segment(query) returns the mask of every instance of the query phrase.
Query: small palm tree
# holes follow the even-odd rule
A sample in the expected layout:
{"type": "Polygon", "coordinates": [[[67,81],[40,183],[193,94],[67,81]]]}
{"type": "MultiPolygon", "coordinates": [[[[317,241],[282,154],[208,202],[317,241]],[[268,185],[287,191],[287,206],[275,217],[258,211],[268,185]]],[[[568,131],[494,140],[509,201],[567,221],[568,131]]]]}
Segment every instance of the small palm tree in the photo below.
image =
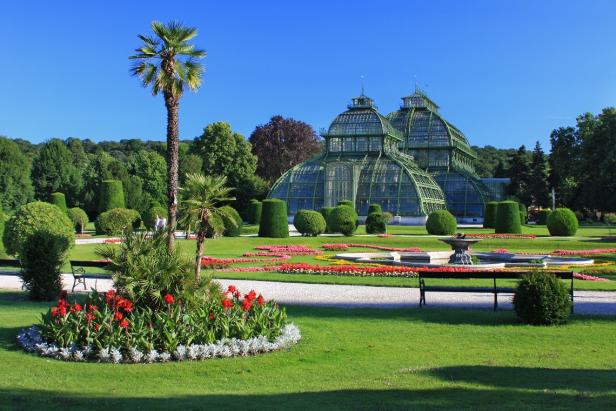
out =
{"type": "Polygon", "coordinates": [[[137,60],[131,69],[132,74],[140,78],[144,87],[150,87],[153,95],[162,93],[167,111],[167,163],[168,229],[167,246],[173,250],[175,238],[178,173],[179,122],[179,102],[186,88],[192,91],[198,89],[202,81],[203,66],[196,59],[202,58],[207,54],[202,50],[197,49],[189,41],[197,35],[197,29],[184,26],[176,21],[166,24],[155,21],[150,24],[156,37],[138,35],[144,44],[135,50],[136,54],[128,58],[137,60]]]}
{"type": "Polygon", "coordinates": [[[188,226],[194,226],[196,229],[196,245],[195,276],[198,282],[200,279],[201,263],[201,259],[203,255],[206,233],[212,230],[211,220],[212,216],[226,217],[233,221],[221,207],[227,203],[236,199],[229,196],[233,189],[226,186],[227,178],[224,176],[205,176],[198,173],[186,175],[186,179],[185,186],[181,189],[183,197],[181,205],[184,218],[183,225],[188,226]]]}

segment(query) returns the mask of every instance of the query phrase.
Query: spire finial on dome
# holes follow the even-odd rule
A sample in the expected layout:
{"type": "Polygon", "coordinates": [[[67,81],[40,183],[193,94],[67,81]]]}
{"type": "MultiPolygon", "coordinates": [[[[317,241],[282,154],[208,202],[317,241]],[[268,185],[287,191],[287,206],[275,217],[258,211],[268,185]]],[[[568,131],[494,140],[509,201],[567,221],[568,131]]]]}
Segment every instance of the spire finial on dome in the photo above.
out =
{"type": "Polygon", "coordinates": [[[361,76],[360,74],[361,88],[361,94],[359,95],[364,96],[365,96],[364,85],[364,80],[365,76],[362,74],[361,76]]]}

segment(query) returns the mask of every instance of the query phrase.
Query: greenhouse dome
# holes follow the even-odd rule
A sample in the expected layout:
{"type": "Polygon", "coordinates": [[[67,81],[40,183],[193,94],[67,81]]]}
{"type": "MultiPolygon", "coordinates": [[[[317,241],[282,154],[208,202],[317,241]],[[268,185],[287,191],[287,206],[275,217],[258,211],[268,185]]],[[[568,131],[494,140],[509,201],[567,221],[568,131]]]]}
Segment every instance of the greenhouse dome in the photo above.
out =
{"type": "Polygon", "coordinates": [[[430,211],[446,208],[443,191],[429,173],[417,166],[412,156],[400,152],[399,145],[404,142],[402,134],[394,128],[386,118],[377,112],[372,100],[363,94],[354,98],[346,111],[336,117],[327,131],[321,132],[326,141],[324,151],[319,157],[300,164],[287,171],[272,187],[269,197],[282,199],[287,202],[289,216],[301,209],[311,209],[318,210],[324,207],[334,207],[341,200],[352,200],[359,216],[366,216],[369,204],[380,204],[383,210],[400,217],[401,222],[422,224],[430,211]]]}

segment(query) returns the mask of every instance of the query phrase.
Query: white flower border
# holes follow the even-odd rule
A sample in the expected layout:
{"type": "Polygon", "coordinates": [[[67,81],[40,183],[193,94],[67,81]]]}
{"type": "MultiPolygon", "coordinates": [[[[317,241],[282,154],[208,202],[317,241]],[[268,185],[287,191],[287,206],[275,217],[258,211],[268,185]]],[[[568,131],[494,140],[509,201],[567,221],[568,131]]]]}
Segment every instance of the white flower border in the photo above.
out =
{"type": "Polygon", "coordinates": [[[95,352],[91,346],[80,347],[73,345],[67,348],[63,348],[53,343],[49,344],[44,341],[37,326],[21,329],[17,336],[17,342],[25,351],[45,357],[50,357],[67,361],[95,361],[113,363],[147,363],[189,360],[203,360],[213,358],[225,358],[235,356],[245,356],[286,349],[300,341],[301,337],[299,328],[291,323],[284,327],[281,334],[271,343],[264,335],[244,340],[234,338],[220,340],[211,344],[193,344],[186,346],[180,345],[172,352],[152,350],[148,352],[142,352],[131,346],[125,354],[118,348],[114,347],[95,352]]]}

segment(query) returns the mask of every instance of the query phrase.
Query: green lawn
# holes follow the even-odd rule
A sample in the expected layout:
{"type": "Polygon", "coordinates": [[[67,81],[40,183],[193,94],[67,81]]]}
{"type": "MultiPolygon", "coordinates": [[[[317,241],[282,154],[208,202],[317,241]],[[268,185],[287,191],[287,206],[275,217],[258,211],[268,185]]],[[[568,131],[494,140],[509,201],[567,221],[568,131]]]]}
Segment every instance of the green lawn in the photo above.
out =
{"type": "Polygon", "coordinates": [[[287,307],[289,316],[302,330],[303,340],[291,350],[254,357],[149,365],[122,365],[60,362],[24,353],[14,345],[18,328],[34,323],[48,304],[25,302],[23,294],[3,292],[0,298],[0,409],[93,410],[124,409],[265,409],[333,409],[391,410],[430,409],[606,409],[613,408],[616,397],[616,327],[613,318],[575,317],[569,325],[557,327],[532,327],[518,324],[511,312],[430,309],[384,310],[287,307]]]}

